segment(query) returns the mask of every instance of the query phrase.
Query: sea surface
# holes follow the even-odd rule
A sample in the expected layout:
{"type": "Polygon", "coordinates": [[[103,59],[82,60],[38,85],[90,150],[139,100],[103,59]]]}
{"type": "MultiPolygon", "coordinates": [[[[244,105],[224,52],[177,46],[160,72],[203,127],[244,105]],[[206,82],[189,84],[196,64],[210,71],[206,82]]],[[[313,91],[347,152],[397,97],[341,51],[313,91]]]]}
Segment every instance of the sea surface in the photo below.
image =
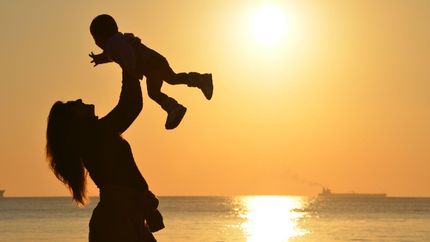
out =
{"type": "MultiPolygon", "coordinates": [[[[160,197],[160,209],[164,216],[166,228],[154,234],[159,242],[240,242],[337,241],[430,241],[430,198],[329,198],[286,196],[241,196],[239,197],[160,197]]],[[[93,209],[98,202],[98,198],[92,198],[90,204],[84,208],[79,208],[68,198],[0,198],[0,242],[32,241],[87,242],[89,220],[93,209]]]]}

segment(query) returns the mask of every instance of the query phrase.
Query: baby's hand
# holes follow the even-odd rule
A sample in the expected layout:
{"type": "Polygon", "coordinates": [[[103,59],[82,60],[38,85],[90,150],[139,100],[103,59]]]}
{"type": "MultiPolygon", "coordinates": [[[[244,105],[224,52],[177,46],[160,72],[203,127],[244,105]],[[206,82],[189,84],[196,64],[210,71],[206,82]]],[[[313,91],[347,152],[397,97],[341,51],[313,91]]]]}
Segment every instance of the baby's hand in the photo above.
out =
{"type": "Polygon", "coordinates": [[[103,55],[104,54],[94,54],[92,51],[89,55],[92,59],[93,60],[89,63],[94,63],[94,67],[98,65],[99,64],[101,64],[107,62],[103,59],[105,59],[103,55]]]}

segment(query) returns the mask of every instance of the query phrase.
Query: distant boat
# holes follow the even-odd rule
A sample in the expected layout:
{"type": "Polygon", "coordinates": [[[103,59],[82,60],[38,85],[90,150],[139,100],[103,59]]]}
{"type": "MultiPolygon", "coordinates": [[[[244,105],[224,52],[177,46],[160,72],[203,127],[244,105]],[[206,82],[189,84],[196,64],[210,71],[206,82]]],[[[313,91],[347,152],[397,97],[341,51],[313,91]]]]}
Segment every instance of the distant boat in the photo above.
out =
{"type": "Polygon", "coordinates": [[[0,190],[0,198],[3,198],[4,196],[5,190],[0,190]]]}
{"type": "Polygon", "coordinates": [[[353,192],[349,193],[332,193],[330,189],[326,188],[323,188],[322,192],[317,195],[320,197],[335,197],[352,198],[361,197],[378,198],[382,198],[387,196],[387,194],[383,193],[357,193],[353,192]]]}

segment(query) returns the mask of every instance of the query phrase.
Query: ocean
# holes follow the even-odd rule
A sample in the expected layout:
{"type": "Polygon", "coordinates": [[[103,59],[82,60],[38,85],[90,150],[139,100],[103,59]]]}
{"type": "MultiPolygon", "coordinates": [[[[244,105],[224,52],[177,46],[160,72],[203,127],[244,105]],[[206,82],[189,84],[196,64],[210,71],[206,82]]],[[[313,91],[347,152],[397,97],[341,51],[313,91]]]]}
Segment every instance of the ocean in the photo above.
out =
{"type": "MultiPolygon", "coordinates": [[[[353,241],[430,241],[430,198],[397,198],[393,197],[377,198],[328,198],[289,196],[238,196],[234,197],[160,197],[160,208],[165,220],[166,228],[154,234],[159,242],[281,242],[292,241],[296,242],[353,241]]],[[[89,218],[99,198],[94,197],[86,208],[78,208],[69,198],[0,198],[0,242],[29,241],[87,242],[89,218]]]]}

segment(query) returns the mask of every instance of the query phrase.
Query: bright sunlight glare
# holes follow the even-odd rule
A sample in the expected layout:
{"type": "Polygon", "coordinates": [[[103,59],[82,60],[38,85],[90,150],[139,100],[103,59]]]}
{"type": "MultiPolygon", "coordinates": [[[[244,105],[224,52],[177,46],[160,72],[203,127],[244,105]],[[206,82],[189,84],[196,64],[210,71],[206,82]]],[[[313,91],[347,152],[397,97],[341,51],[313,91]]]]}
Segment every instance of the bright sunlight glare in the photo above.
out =
{"type": "Polygon", "coordinates": [[[255,11],[251,16],[251,30],[254,37],[257,41],[265,45],[271,46],[281,41],[286,33],[287,27],[287,20],[286,15],[283,10],[279,7],[275,5],[266,5],[255,10],[255,11]]]}
{"type": "Polygon", "coordinates": [[[256,197],[243,197],[243,203],[245,204],[246,208],[244,216],[247,220],[242,226],[247,238],[247,242],[261,242],[265,241],[276,242],[285,242],[295,237],[300,237],[308,232],[298,227],[298,221],[305,215],[301,212],[294,211],[297,209],[303,208],[304,204],[301,198],[297,197],[277,196],[258,196],[256,197]]]}

